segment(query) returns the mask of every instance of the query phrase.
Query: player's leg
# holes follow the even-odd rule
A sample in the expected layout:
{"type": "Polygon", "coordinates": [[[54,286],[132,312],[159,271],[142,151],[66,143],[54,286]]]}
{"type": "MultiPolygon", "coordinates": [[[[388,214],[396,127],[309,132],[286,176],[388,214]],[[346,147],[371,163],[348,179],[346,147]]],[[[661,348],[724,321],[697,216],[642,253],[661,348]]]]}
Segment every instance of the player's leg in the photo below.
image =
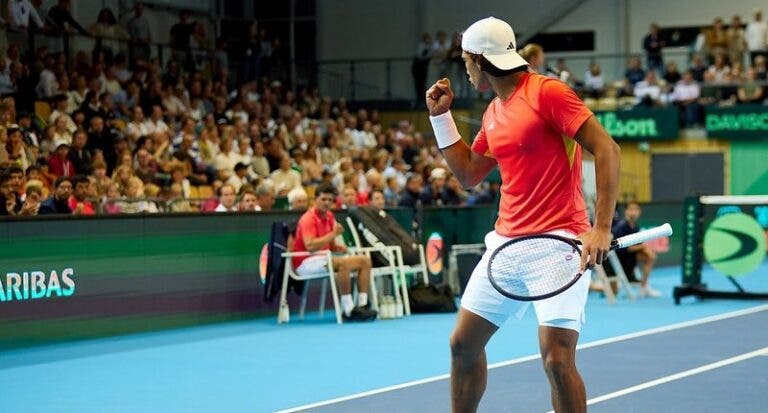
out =
{"type": "MultiPolygon", "coordinates": [[[[539,342],[544,368],[551,387],[551,394],[553,407],[556,412],[586,412],[586,393],[584,384],[575,364],[575,353],[579,332],[568,328],[554,327],[550,325],[539,325],[539,342]]],[[[573,320],[562,320],[566,322],[581,323],[573,320]]]]}
{"type": "Polygon", "coordinates": [[[543,365],[550,384],[553,407],[556,412],[586,412],[586,395],[584,383],[576,368],[575,359],[575,352],[580,331],[585,319],[585,307],[587,299],[591,271],[587,270],[575,285],[565,291],[549,299],[533,302],[539,322],[539,342],[543,365]]]}
{"type": "Polygon", "coordinates": [[[451,395],[452,411],[456,413],[475,412],[486,387],[487,377],[487,365],[485,347],[488,341],[499,327],[481,317],[461,307],[455,328],[450,338],[451,360],[451,395]]]}

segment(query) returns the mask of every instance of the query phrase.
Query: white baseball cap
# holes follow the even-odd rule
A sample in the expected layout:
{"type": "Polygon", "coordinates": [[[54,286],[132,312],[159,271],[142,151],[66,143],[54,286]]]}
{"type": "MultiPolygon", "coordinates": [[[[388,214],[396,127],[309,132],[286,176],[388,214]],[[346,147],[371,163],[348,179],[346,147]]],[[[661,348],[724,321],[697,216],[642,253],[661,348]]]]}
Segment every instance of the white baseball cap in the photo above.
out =
{"type": "Polygon", "coordinates": [[[467,53],[483,55],[491,64],[502,70],[509,70],[529,64],[516,51],[516,41],[514,32],[509,24],[499,19],[492,17],[488,17],[472,24],[462,35],[462,49],[467,53]]]}

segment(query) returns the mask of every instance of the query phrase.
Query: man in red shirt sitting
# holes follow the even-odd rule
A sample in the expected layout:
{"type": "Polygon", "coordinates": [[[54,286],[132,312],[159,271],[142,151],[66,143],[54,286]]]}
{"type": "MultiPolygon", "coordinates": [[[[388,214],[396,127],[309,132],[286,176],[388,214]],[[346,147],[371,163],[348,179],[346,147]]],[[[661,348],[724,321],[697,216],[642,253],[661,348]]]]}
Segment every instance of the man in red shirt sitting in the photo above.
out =
{"type": "MultiPolygon", "coordinates": [[[[343,226],[336,222],[333,214],[330,210],[338,194],[337,190],[331,183],[321,183],[316,190],[315,205],[304,213],[298,221],[293,251],[298,252],[328,250],[335,252],[346,252],[346,245],[335,243],[335,238],[344,232],[343,226]]],[[[333,256],[332,262],[340,292],[344,319],[352,321],[368,321],[377,318],[377,311],[367,308],[368,300],[368,292],[370,284],[371,261],[369,257],[361,255],[349,255],[345,256],[333,256]],[[351,282],[350,275],[351,271],[356,271],[358,276],[358,304],[355,308],[351,293],[351,282]]],[[[294,257],[293,262],[294,267],[299,275],[304,276],[327,270],[324,255],[294,257]]]]}
{"type": "Polygon", "coordinates": [[[87,200],[88,193],[90,185],[90,181],[85,175],[76,175],[72,180],[73,194],[69,201],[69,206],[73,214],[78,215],[95,215],[95,209],[91,201],[87,200]]]}

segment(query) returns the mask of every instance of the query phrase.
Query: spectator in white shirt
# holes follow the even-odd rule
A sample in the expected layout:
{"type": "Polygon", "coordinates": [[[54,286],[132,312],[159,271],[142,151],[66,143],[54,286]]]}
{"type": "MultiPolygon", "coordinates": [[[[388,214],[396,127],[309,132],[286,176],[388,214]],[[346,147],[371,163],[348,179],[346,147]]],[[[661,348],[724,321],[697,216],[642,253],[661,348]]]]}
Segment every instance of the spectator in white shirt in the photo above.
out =
{"type": "Polygon", "coordinates": [[[9,0],[8,5],[8,14],[11,27],[19,28],[23,28],[25,29],[29,27],[29,20],[31,17],[38,28],[42,28],[44,24],[37,11],[29,0],[9,0]]]}
{"type": "Polygon", "coordinates": [[[274,182],[276,190],[279,196],[284,196],[295,188],[301,186],[301,176],[299,172],[291,168],[292,160],[287,154],[280,159],[280,168],[270,174],[270,178],[274,182]]]}
{"type": "Polygon", "coordinates": [[[59,88],[58,82],[53,71],[55,63],[54,55],[48,55],[45,60],[45,67],[40,74],[40,78],[35,90],[38,98],[45,99],[49,98],[55,95],[59,88]]]}
{"type": "Polygon", "coordinates": [[[228,179],[232,173],[236,164],[239,162],[239,156],[233,149],[233,142],[231,138],[223,138],[220,144],[220,150],[215,159],[215,168],[223,179],[228,179]]]}
{"type": "Polygon", "coordinates": [[[704,74],[704,81],[710,83],[727,83],[731,81],[731,67],[726,62],[724,54],[720,53],[715,55],[713,63],[704,74]]]}
{"type": "Polygon", "coordinates": [[[10,71],[5,70],[9,66],[4,58],[0,56],[0,95],[11,94],[16,91],[16,86],[10,75],[10,71]]]}
{"type": "Polygon", "coordinates": [[[130,142],[135,142],[142,136],[150,136],[150,128],[145,121],[145,120],[142,108],[139,106],[135,106],[132,111],[131,117],[131,121],[127,125],[126,130],[128,138],[130,142]]]}
{"type": "Polygon", "coordinates": [[[248,167],[245,163],[238,162],[234,167],[234,173],[227,179],[226,184],[233,186],[235,189],[235,191],[239,193],[242,186],[248,183],[248,167]]]}
{"type": "Polygon", "coordinates": [[[233,186],[228,184],[224,184],[219,190],[219,203],[214,212],[226,212],[237,211],[236,198],[236,191],[233,186]]]}
{"type": "Polygon", "coordinates": [[[148,129],[148,134],[165,133],[169,131],[168,125],[164,122],[163,117],[164,113],[162,107],[154,105],[152,109],[152,113],[150,119],[146,119],[146,125],[148,129]]]}
{"type": "Polygon", "coordinates": [[[684,116],[684,124],[689,127],[702,124],[702,118],[701,107],[698,101],[701,93],[700,86],[694,79],[692,72],[689,70],[684,72],[682,78],[674,87],[672,95],[672,101],[680,108],[681,112],[684,116]]]}
{"type": "Polygon", "coordinates": [[[750,61],[754,61],[755,55],[765,53],[768,45],[768,26],[762,18],[762,10],[756,10],[754,14],[754,21],[748,23],[745,33],[747,48],[750,53],[750,61]]]}
{"type": "Polygon", "coordinates": [[[587,92],[590,96],[594,98],[598,98],[602,96],[604,89],[604,81],[600,66],[597,62],[590,63],[590,68],[585,72],[584,79],[584,86],[587,92]]]}
{"type": "Polygon", "coordinates": [[[636,103],[639,105],[648,106],[657,106],[660,104],[661,92],[661,88],[656,77],[655,71],[648,71],[645,77],[645,80],[638,82],[635,86],[634,91],[634,95],[636,99],[636,103]]]}

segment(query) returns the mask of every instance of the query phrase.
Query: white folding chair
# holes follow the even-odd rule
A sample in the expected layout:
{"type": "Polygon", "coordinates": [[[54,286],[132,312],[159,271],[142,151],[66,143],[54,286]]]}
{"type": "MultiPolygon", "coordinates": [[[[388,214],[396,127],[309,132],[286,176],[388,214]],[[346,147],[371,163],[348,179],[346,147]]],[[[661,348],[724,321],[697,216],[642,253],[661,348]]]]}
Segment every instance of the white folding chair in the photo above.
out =
{"type": "Polygon", "coordinates": [[[607,259],[602,266],[597,266],[593,272],[598,278],[603,286],[603,290],[609,303],[613,303],[615,299],[615,295],[612,288],[612,283],[616,283],[619,293],[623,290],[629,300],[635,300],[635,294],[632,285],[622,267],[618,257],[614,251],[609,251],[607,255],[607,259]],[[609,276],[604,268],[606,264],[611,266],[614,276],[609,276]]]}
{"type": "Polygon", "coordinates": [[[383,255],[388,265],[377,267],[373,267],[371,273],[372,281],[371,296],[374,309],[378,309],[378,299],[375,284],[375,279],[384,276],[391,276],[394,289],[395,299],[403,303],[405,315],[410,315],[410,307],[408,299],[407,286],[404,273],[400,269],[397,258],[398,254],[402,254],[399,246],[393,246],[379,245],[371,247],[363,247],[359,234],[352,219],[347,216],[346,221],[355,246],[348,249],[352,253],[366,254],[370,259],[372,253],[379,253],[383,255]]]}
{"type": "MultiPolygon", "coordinates": [[[[324,284],[322,289],[320,307],[324,310],[326,288],[325,283],[330,284],[332,296],[337,323],[342,323],[341,311],[333,267],[331,251],[327,250],[312,252],[287,252],[282,254],[285,262],[279,305],[278,318],[278,323],[287,323],[290,319],[290,311],[287,300],[287,295],[289,280],[292,279],[299,281],[324,280],[324,284]],[[293,265],[293,257],[321,255],[326,256],[326,270],[322,272],[302,276],[295,272],[293,265]]],[[[305,286],[305,290],[302,296],[301,312],[300,315],[303,318],[306,301],[308,286],[305,286]]]]}

